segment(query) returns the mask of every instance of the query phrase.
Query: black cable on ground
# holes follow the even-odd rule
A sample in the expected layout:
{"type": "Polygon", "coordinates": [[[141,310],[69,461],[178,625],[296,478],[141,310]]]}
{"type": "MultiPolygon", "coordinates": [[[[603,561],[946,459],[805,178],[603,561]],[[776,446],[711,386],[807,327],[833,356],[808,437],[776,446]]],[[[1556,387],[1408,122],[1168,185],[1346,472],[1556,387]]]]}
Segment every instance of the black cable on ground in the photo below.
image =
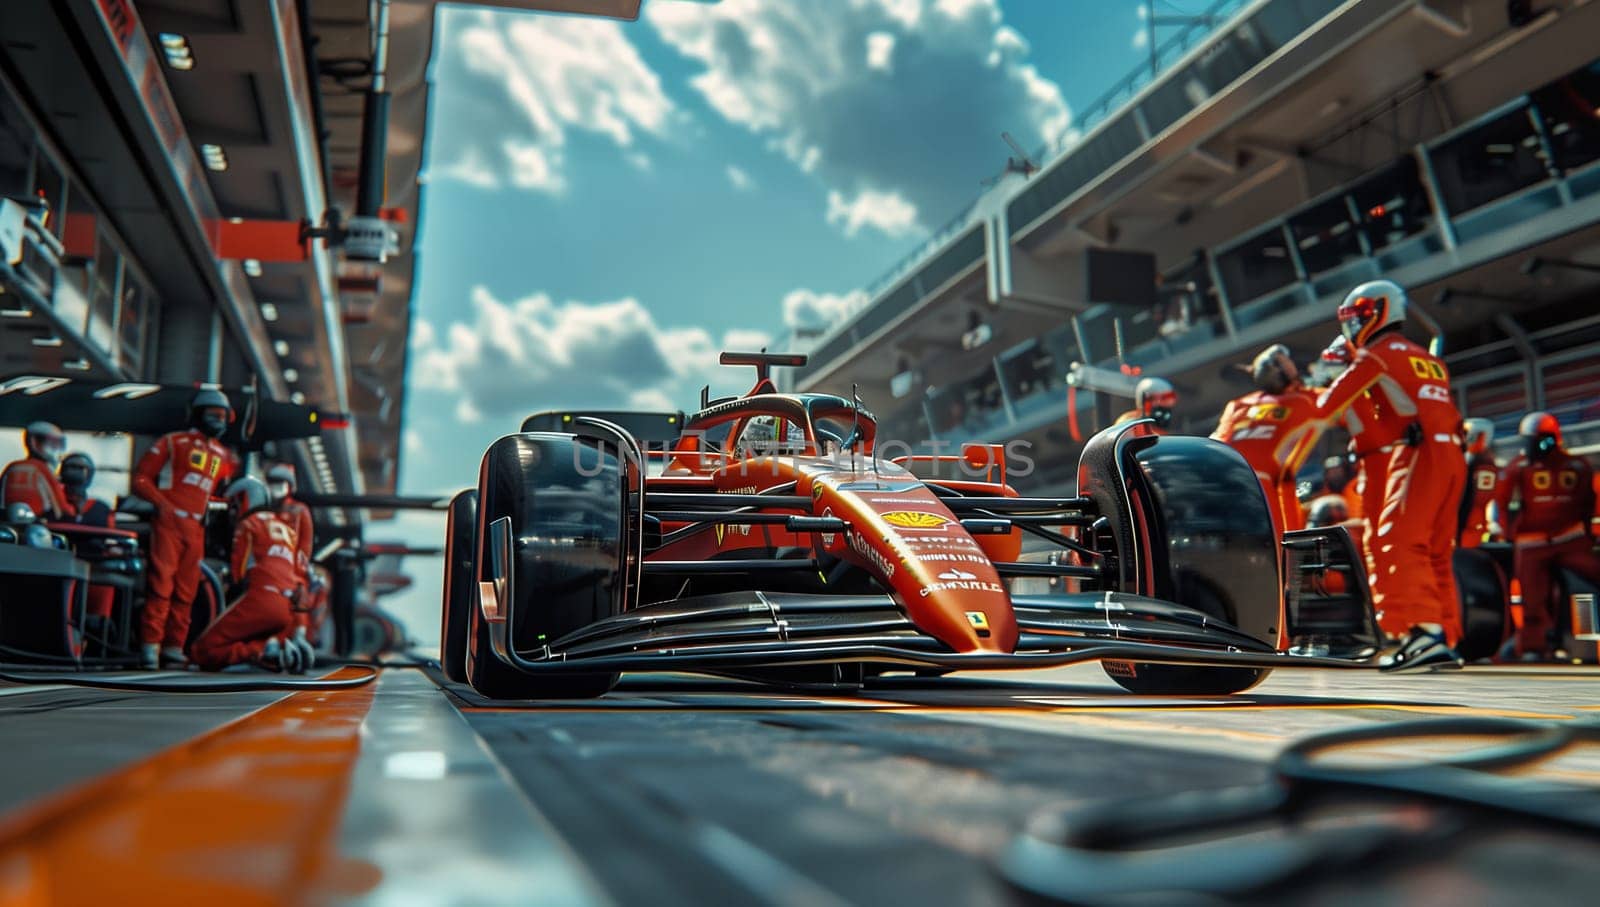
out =
{"type": "Polygon", "coordinates": [[[1006,882],[1037,899],[1078,903],[1143,903],[1153,897],[1238,897],[1272,891],[1307,876],[1326,875],[1421,853],[1435,854],[1462,836],[1485,826],[1466,821],[1473,814],[1491,815],[1497,828],[1508,818],[1593,834],[1600,830],[1600,790],[1495,774],[1494,770],[1525,766],[1551,757],[1576,744],[1600,742],[1600,721],[1541,722],[1489,717],[1463,717],[1412,721],[1319,734],[1288,746],[1273,762],[1273,779],[1260,786],[1188,793],[1039,814],[1001,856],[997,869],[1006,882]],[[1400,765],[1334,765],[1317,757],[1351,745],[1452,737],[1493,737],[1496,743],[1455,755],[1400,765]],[[1430,814],[1425,824],[1376,809],[1351,815],[1351,806],[1376,800],[1385,804],[1421,802],[1452,809],[1430,814]],[[1306,823],[1311,806],[1337,805],[1343,810],[1337,823],[1306,823]]]}
{"type": "Polygon", "coordinates": [[[49,684],[122,691],[177,693],[215,693],[269,691],[291,692],[348,690],[364,686],[374,681],[381,672],[379,667],[366,664],[367,673],[356,677],[332,679],[267,674],[185,673],[178,679],[162,676],[138,677],[98,677],[79,673],[54,672],[50,673],[0,671],[0,681],[21,684],[49,684]]]}

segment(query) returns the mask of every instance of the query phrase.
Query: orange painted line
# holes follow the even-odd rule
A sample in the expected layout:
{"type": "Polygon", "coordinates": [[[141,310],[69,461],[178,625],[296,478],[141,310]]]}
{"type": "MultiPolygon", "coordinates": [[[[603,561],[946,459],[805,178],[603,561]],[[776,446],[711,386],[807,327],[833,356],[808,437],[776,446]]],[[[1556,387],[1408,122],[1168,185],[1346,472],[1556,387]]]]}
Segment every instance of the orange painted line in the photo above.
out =
{"type": "MultiPolygon", "coordinates": [[[[360,743],[359,730],[375,695],[375,683],[351,690],[299,692],[204,734],[13,813],[0,820],[0,907],[64,904],[164,905],[181,904],[276,905],[304,903],[330,893],[356,894],[376,883],[376,869],[338,865],[336,839],[360,743]]],[[[353,676],[364,669],[344,668],[329,678],[353,676]]]]}

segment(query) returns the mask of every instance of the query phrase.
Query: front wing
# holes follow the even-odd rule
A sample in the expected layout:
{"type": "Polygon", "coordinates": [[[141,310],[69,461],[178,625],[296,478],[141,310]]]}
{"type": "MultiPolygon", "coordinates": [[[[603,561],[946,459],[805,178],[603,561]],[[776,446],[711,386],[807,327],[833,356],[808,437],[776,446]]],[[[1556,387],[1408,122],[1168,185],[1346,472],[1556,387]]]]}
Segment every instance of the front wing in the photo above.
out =
{"type": "MultiPolygon", "coordinates": [[[[1205,613],[1161,600],[1114,592],[1012,597],[1021,635],[1015,653],[957,653],[910,624],[889,595],[823,595],[750,591],[692,597],[638,608],[593,624],[531,650],[515,650],[508,641],[515,638],[514,617],[490,623],[492,647],[500,661],[529,674],[640,671],[712,672],[823,664],[866,663],[911,669],[986,670],[1049,668],[1096,660],[1249,668],[1308,667],[1391,671],[1426,670],[1432,666],[1376,650],[1345,658],[1284,653],[1205,613]]],[[[495,613],[497,589],[485,582],[482,591],[486,613],[495,613]]]]}

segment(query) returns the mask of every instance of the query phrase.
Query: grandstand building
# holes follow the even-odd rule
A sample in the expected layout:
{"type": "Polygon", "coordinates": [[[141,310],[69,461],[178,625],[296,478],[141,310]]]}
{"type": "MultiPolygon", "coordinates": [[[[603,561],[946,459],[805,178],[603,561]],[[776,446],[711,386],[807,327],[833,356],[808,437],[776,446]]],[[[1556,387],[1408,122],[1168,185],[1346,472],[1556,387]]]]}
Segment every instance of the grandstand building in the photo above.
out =
{"type": "Polygon", "coordinates": [[[1600,444],[1600,166],[1600,3],[1566,0],[1531,5],[1491,0],[1259,0],[1215,4],[1221,26],[1180,35],[1161,48],[1162,73],[1131,76],[1085,113],[1071,142],[1045,152],[1039,174],[1004,185],[885,280],[867,306],[814,340],[810,364],[786,377],[794,389],[860,393],[880,416],[880,438],[949,441],[1030,440],[1038,469],[1018,484],[1043,490],[1071,485],[1079,442],[1130,403],[1108,394],[1068,393],[1065,377],[1074,362],[1168,377],[1180,391],[1177,430],[1207,434],[1226,400],[1248,389],[1234,366],[1271,342],[1286,341],[1304,363],[1337,334],[1332,309],[1352,285],[1381,275],[1408,287],[1417,310],[1410,330],[1442,344],[1463,413],[1495,419],[1506,441],[1522,412],[1545,407],[1561,417],[1571,446],[1594,452],[1600,444]]]}
{"type": "MultiPolygon", "coordinates": [[[[365,0],[261,0],[7,0],[0,10],[0,196],[47,205],[43,229],[30,229],[15,260],[0,268],[0,376],[55,375],[113,381],[254,386],[267,398],[311,405],[330,420],[321,435],[272,452],[299,464],[304,491],[345,494],[393,492],[397,476],[412,273],[411,234],[416,217],[434,3],[396,2],[388,14],[386,153],[375,158],[387,173],[378,215],[398,237],[397,250],[383,261],[363,260],[341,248],[336,230],[358,212],[365,99],[375,60],[374,7],[365,0]]],[[[356,526],[362,514],[334,510],[318,517],[356,526]]]]}

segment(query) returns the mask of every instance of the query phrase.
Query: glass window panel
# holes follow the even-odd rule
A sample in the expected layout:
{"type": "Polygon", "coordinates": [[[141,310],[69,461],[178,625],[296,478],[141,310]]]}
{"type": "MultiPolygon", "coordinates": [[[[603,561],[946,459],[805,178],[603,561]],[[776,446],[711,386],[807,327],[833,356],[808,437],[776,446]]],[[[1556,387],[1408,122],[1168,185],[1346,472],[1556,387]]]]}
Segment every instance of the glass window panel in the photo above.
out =
{"type": "Polygon", "coordinates": [[[87,338],[91,344],[116,358],[117,354],[115,324],[118,292],[117,281],[122,257],[106,236],[102,232],[98,244],[99,253],[94,263],[93,284],[87,338]]]}
{"type": "Polygon", "coordinates": [[[9,93],[0,87],[0,196],[27,196],[30,190],[29,175],[34,142],[31,128],[9,93]]]}
{"type": "Polygon", "coordinates": [[[43,198],[49,206],[49,226],[56,235],[60,237],[64,220],[62,209],[66,187],[65,179],[61,171],[49,154],[41,148],[35,162],[34,179],[28,195],[43,198]]]}
{"type": "Polygon", "coordinates": [[[1034,341],[1008,351],[1000,356],[1000,368],[1006,389],[1016,407],[1023,409],[1035,401],[1045,399],[1060,391],[1065,385],[1065,375],[1072,362],[1081,359],[1070,323],[1050,330],[1034,341]]]}
{"type": "Polygon", "coordinates": [[[1342,194],[1310,207],[1289,219],[1289,226],[1303,263],[1308,274],[1315,275],[1332,270],[1363,256],[1357,225],[1352,218],[1346,197],[1342,194]]]}
{"type": "Polygon", "coordinates": [[[1526,108],[1518,108],[1452,138],[1433,150],[1430,155],[1445,206],[1452,215],[1459,215],[1543,181],[1549,177],[1542,147],[1526,108]]]}
{"type": "Polygon", "coordinates": [[[1350,192],[1360,216],[1359,224],[1372,250],[1377,251],[1432,227],[1434,214],[1415,158],[1407,155],[1389,166],[1360,181],[1350,192]]]}
{"type": "Polygon", "coordinates": [[[1260,297],[1296,282],[1297,276],[1289,256],[1284,231],[1279,227],[1274,225],[1217,257],[1217,262],[1221,277],[1230,299],[1237,305],[1260,297]]]}
{"type": "Polygon", "coordinates": [[[1600,159],[1600,60],[1532,92],[1532,97],[1543,118],[1558,168],[1573,170],[1600,159]]]}
{"type": "Polygon", "coordinates": [[[138,376],[142,368],[144,347],[148,333],[148,325],[153,317],[156,306],[148,291],[132,269],[125,267],[117,325],[120,339],[122,357],[129,371],[138,376]]]}

